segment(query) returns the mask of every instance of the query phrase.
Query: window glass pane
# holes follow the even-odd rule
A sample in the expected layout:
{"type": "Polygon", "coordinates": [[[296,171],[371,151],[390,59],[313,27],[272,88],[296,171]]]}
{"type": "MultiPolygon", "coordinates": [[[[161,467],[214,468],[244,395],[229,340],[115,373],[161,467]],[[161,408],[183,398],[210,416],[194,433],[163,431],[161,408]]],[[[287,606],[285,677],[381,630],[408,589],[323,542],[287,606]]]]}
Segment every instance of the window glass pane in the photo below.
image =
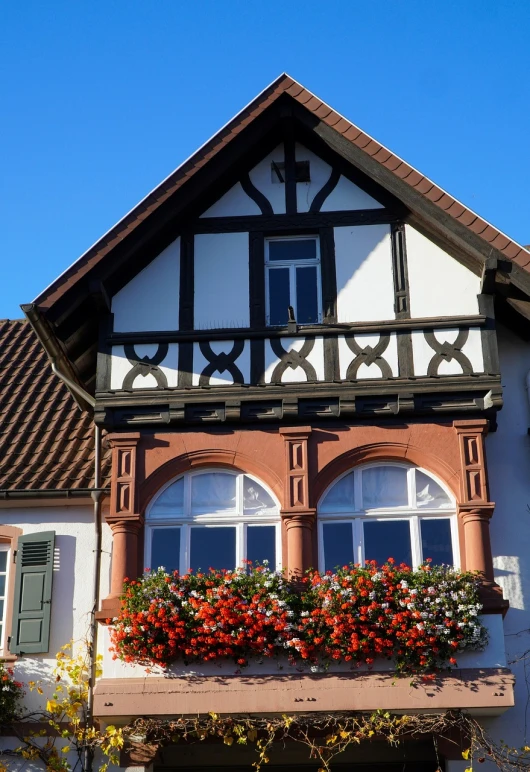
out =
{"type": "Polygon", "coordinates": [[[5,574],[1,575],[0,576],[0,597],[3,597],[5,594],[5,590],[6,578],[5,574]]]}
{"type": "Polygon", "coordinates": [[[452,504],[448,496],[436,482],[427,475],[416,469],[416,503],[417,507],[437,508],[451,508],[452,504]]]}
{"type": "Polygon", "coordinates": [[[353,538],[352,523],[325,523],[323,527],[324,555],[325,570],[334,570],[335,568],[344,566],[354,561],[353,538]]]}
{"type": "Polygon", "coordinates": [[[318,323],[317,281],[317,266],[309,266],[296,268],[296,296],[297,300],[296,321],[300,324],[318,323]]]}
{"type": "Polygon", "coordinates": [[[362,477],[363,508],[367,509],[376,508],[387,508],[401,506],[406,506],[408,502],[407,473],[405,469],[391,466],[379,466],[363,470],[362,477]]]}
{"type": "Polygon", "coordinates": [[[328,492],[319,508],[320,512],[331,512],[354,511],[354,473],[351,472],[336,483],[328,492]]]}
{"type": "Polygon", "coordinates": [[[287,324],[288,318],[288,307],[291,305],[290,294],[289,268],[278,268],[280,269],[269,270],[269,321],[270,325],[283,325],[287,324]]]}
{"type": "Polygon", "coordinates": [[[8,552],[5,550],[1,551],[0,552],[0,571],[5,572],[7,567],[7,556],[8,552]]]}
{"type": "Polygon", "coordinates": [[[154,502],[149,512],[149,517],[170,517],[174,515],[183,513],[184,487],[184,479],[180,478],[169,486],[154,502]]]}
{"type": "Polygon", "coordinates": [[[235,510],[236,502],[236,475],[219,472],[214,472],[193,476],[191,479],[191,503],[192,513],[212,513],[220,511],[235,510]]]}
{"type": "Polygon", "coordinates": [[[162,566],[168,573],[179,569],[180,545],[181,528],[157,528],[152,530],[151,555],[151,561],[148,567],[154,570],[162,566]]]}
{"type": "Polygon", "coordinates": [[[286,240],[275,240],[269,242],[269,261],[290,260],[307,260],[316,259],[316,239],[288,239],[286,240]]]}
{"type": "Polygon", "coordinates": [[[405,563],[410,567],[412,564],[410,526],[408,521],[366,521],[363,523],[365,560],[375,560],[379,564],[385,563],[389,557],[395,558],[396,564],[405,563]]]}
{"type": "Polygon", "coordinates": [[[433,564],[438,565],[444,564],[453,565],[454,561],[452,545],[450,521],[448,518],[432,518],[428,519],[422,519],[420,522],[423,561],[431,557],[433,564]]]}
{"type": "Polygon", "coordinates": [[[243,486],[244,508],[244,514],[255,514],[276,513],[276,507],[272,498],[259,483],[244,475],[243,486]]]}
{"type": "Polygon", "coordinates": [[[210,568],[221,569],[234,569],[236,562],[236,529],[232,527],[191,527],[190,568],[194,571],[206,571],[210,568]]]}
{"type": "Polygon", "coordinates": [[[261,563],[267,559],[269,568],[274,571],[276,568],[276,530],[275,526],[247,526],[247,553],[246,558],[254,563],[258,562],[261,563]]]}

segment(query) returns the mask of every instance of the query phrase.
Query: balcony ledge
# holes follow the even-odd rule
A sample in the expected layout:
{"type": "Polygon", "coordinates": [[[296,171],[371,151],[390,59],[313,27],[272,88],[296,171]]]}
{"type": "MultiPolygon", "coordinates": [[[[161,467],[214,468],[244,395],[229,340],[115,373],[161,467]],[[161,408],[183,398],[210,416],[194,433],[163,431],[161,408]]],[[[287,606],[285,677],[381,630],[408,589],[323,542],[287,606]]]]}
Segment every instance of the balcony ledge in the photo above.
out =
{"type": "Polygon", "coordinates": [[[457,669],[438,675],[435,681],[411,683],[411,679],[387,672],[363,672],[336,674],[182,676],[165,678],[102,678],[96,685],[94,695],[94,715],[106,722],[112,720],[121,723],[139,716],[165,716],[205,714],[211,711],[222,713],[280,713],[354,711],[369,712],[379,709],[405,713],[437,712],[462,709],[476,716],[498,716],[514,705],[514,675],[506,668],[457,669]]]}

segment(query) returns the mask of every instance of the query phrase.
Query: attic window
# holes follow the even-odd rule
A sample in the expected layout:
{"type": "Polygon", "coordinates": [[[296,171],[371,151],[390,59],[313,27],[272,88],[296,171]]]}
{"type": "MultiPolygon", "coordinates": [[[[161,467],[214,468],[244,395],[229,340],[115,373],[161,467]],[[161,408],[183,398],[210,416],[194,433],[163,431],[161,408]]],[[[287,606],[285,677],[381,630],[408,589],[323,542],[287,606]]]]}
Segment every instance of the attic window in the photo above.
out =
{"type": "MultiPolygon", "coordinates": [[[[295,180],[297,183],[302,182],[310,182],[310,161],[299,161],[295,163],[295,180]]],[[[271,179],[273,183],[280,184],[285,183],[286,177],[285,166],[284,162],[273,162],[271,164],[271,179]]]]}

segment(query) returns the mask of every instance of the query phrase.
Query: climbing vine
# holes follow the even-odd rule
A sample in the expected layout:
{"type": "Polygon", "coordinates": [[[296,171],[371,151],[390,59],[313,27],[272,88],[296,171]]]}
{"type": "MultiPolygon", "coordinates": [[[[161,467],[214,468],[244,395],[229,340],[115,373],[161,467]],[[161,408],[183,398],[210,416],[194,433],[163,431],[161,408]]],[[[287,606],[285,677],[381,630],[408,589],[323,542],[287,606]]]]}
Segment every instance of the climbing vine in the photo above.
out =
{"type": "Polygon", "coordinates": [[[441,714],[398,715],[379,710],[370,714],[342,713],[325,714],[321,713],[260,717],[222,716],[212,712],[205,716],[195,717],[183,717],[171,720],[140,718],[124,729],[125,749],[131,751],[149,748],[153,757],[158,749],[181,742],[201,743],[207,740],[222,743],[227,746],[242,745],[255,747],[256,758],[252,765],[257,772],[268,763],[274,745],[292,741],[302,744],[307,748],[309,756],[320,764],[318,772],[330,772],[331,761],[349,747],[368,741],[379,740],[396,747],[406,740],[432,737],[436,754],[438,745],[442,739],[453,745],[455,753],[468,761],[466,772],[472,772],[474,763],[481,764],[488,759],[503,772],[521,772],[530,770],[530,746],[515,749],[492,741],[484,728],[471,716],[461,711],[451,711],[441,714]]]}
{"type": "MultiPolygon", "coordinates": [[[[36,692],[46,700],[44,708],[29,712],[24,710],[19,701],[9,715],[4,715],[2,726],[5,735],[17,737],[19,744],[15,748],[2,751],[0,758],[0,772],[7,772],[9,765],[2,759],[8,757],[41,762],[47,772],[70,772],[74,769],[85,771],[91,767],[94,754],[100,750],[103,760],[99,766],[100,772],[106,772],[109,763],[119,765],[119,753],[123,745],[123,731],[111,725],[100,731],[89,721],[88,706],[90,675],[90,660],[87,646],[82,644],[76,648],[71,641],[57,653],[52,683],[29,681],[27,685],[30,692],[36,692]],[[50,694],[45,697],[45,690],[50,694]]],[[[101,674],[99,658],[97,675],[101,674]]]]}

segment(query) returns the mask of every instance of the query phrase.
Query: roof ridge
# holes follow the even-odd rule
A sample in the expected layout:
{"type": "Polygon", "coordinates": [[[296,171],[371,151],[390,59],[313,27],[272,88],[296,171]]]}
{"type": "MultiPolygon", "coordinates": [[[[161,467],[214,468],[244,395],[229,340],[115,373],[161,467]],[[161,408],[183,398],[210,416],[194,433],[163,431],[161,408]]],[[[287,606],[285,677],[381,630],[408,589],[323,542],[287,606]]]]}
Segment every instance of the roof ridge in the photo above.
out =
{"type": "Polygon", "coordinates": [[[218,151],[220,146],[232,140],[238,133],[234,129],[244,126],[285,93],[318,117],[324,123],[335,130],[433,204],[505,256],[530,272],[530,251],[474,212],[419,171],[332,108],[290,75],[284,72],[277,77],[193,153],[189,156],[143,198],[57,278],[41,292],[34,302],[44,308],[49,307],[74,283],[83,277],[85,273],[182,185],[218,151]],[[183,173],[189,166],[189,173],[183,173]]]}

